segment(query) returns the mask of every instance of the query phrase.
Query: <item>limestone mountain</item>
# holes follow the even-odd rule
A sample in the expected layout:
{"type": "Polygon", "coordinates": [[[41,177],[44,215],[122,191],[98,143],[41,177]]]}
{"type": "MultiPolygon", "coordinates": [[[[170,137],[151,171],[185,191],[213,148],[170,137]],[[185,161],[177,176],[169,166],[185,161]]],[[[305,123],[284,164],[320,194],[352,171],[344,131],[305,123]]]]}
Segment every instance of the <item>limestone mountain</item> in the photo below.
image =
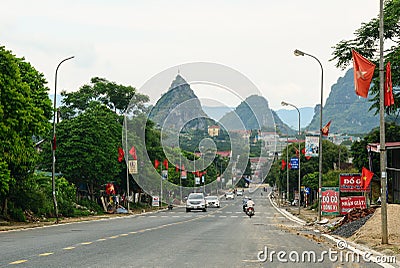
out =
{"type": "Polygon", "coordinates": [[[261,129],[265,131],[274,131],[276,124],[284,125],[284,124],[274,111],[269,108],[268,101],[264,97],[256,95],[251,95],[242,102],[232,111],[224,115],[219,122],[226,128],[230,130],[244,130],[261,129]]]}
{"type": "Polygon", "coordinates": [[[202,109],[200,101],[194,93],[190,86],[182,76],[178,74],[165,94],[164,93],[157,102],[151,109],[148,118],[164,129],[172,129],[180,131],[183,129],[189,130],[200,129],[207,131],[207,126],[215,124],[214,120],[210,119],[202,109]]]}
{"type": "MultiPolygon", "coordinates": [[[[379,126],[379,115],[375,115],[375,111],[369,110],[372,104],[370,101],[373,97],[363,98],[356,95],[354,90],[353,69],[349,69],[346,73],[345,76],[338,79],[337,83],[332,86],[330,93],[323,108],[323,125],[332,120],[330,127],[330,133],[338,133],[357,134],[368,133],[375,127],[379,126]]],[[[314,110],[314,115],[311,123],[307,126],[306,130],[311,131],[319,131],[320,105],[317,105],[314,110]]]]}

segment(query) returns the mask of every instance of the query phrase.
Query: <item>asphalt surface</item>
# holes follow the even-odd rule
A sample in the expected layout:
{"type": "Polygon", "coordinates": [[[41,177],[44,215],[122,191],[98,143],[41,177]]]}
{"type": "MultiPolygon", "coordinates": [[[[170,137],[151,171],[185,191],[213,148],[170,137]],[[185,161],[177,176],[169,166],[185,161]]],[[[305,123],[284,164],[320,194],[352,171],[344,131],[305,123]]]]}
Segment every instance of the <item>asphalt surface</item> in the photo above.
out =
{"type": "Polygon", "coordinates": [[[350,258],[344,259],[346,252],[341,252],[333,245],[301,226],[287,219],[272,207],[265,193],[262,197],[260,191],[250,194],[246,191],[245,195],[251,195],[256,204],[255,208],[256,214],[251,219],[242,212],[242,197],[236,197],[234,201],[221,199],[221,208],[208,208],[207,212],[197,211],[186,213],[184,208],[175,208],[170,211],[166,210],[158,212],[104,220],[57,225],[55,226],[0,233],[0,267],[173,267],[339,267],[380,267],[372,263],[359,263],[350,258]],[[339,254],[328,255],[336,250],[339,254]]]}

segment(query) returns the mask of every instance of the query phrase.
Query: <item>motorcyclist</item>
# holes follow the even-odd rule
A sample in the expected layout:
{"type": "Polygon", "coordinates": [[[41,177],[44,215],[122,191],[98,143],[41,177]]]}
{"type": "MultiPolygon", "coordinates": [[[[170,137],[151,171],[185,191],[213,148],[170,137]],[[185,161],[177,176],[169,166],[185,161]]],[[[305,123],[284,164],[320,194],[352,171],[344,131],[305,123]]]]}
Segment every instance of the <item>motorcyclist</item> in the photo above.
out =
{"type": "Polygon", "coordinates": [[[246,206],[247,208],[251,207],[254,208],[255,203],[254,202],[254,201],[249,197],[247,201],[246,206]]]}

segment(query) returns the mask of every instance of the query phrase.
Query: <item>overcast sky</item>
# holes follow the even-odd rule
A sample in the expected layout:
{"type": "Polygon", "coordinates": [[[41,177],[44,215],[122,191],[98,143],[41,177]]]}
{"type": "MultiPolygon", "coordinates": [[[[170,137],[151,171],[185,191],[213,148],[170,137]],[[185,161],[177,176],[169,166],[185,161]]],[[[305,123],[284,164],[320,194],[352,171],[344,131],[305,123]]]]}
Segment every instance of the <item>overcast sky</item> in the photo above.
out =
{"type": "MultiPolygon", "coordinates": [[[[45,76],[53,93],[55,70],[61,60],[72,55],[76,58],[62,64],[59,70],[57,86],[59,90],[75,91],[95,76],[102,77],[120,84],[141,88],[151,77],[169,68],[191,62],[210,62],[228,66],[248,77],[264,95],[273,109],[280,109],[282,99],[299,107],[314,106],[320,102],[320,66],[312,57],[295,57],[293,52],[296,48],[315,56],[321,61],[324,69],[324,101],[328,97],[331,86],[346,72],[334,67],[334,62],[330,62],[334,45],[341,40],[352,38],[354,31],[379,13],[379,0],[319,0],[209,1],[160,1],[102,0],[80,1],[38,0],[32,1],[2,0],[0,12],[0,44],[17,56],[23,57],[45,76]]],[[[214,91],[208,87],[198,89],[194,86],[195,93],[199,96],[213,98],[214,91]]],[[[224,97],[224,103],[229,106],[237,106],[239,99],[224,97]]],[[[158,96],[151,96],[153,102],[158,96]]]]}

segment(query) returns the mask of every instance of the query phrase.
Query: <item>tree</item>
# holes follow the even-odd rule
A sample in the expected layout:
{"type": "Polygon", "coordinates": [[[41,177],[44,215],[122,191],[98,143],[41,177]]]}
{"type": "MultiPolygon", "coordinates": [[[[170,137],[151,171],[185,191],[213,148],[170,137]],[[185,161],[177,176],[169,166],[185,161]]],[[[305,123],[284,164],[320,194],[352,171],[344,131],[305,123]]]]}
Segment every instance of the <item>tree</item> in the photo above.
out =
{"type": "MultiPolygon", "coordinates": [[[[378,66],[379,58],[379,17],[371,19],[368,23],[363,23],[361,27],[355,31],[355,38],[350,40],[343,40],[334,46],[333,58],[331,60],[337,61],[336,66],[343,69],[347,67],[350,64],[352,57],[351,49],[354,49],[373,62],[378,66]]],[[[400,66],[399,50],[400,34],[399,21],[400,23],[400,0],[391,0],[385,1],[384,12],[384,40],[390,42],[391,46],[385,48],[385,62],[390,61],[391,63],[392,70],[398,70],[400,66]]],[[[372,108],[379,112],[379,68],[375,68],[375,72],[371,90],[374,95],[372,108]]],[[[395,104],[389,107],[386,107],[386,112],[394,114],[400,106],[400,92],[394,93],[395,104]]],[[[392,72],[392,78],[393,86],[397,88],[400,84],[400,72],[392,72]]]]}
{"type": "MultiPolygon", "coordinates": [[[[111,181],[117,180],[122,168],[122,164],[117,161],[118,155],[118,149],[121,145],[121,140],[122,126],[120,122],[120,116],[116,114],[103,105],[94,102],[89,105],[85,112],[68,120],[64,120],[57,124],[57,148],[56,153],[57,161],[56,170],[61,173],[70,182],[77,186],[84,184],[89,186],[90,195],[93,197],[95,190],[99,189],[101,185],[111,181]]],[[[45,149],[47,153],[43,159],[49,159],[51,149],[48,145],[45,149]]]]}
{"type": "Polygon", "coordinates": [[[111,110],[119,114],[123,114],[128,110],[137,110],[136,114],[146,111],[145,103],[149,101],[149,97],[139,93],[131,86],[127,86],[119,85],[114,82],[110,82],[104,78],[93,77],[90,84],[82,86],[79,91],[68,93],[64,91],[60,94],[64,97],[63,101],[64,105],[60,109],[62,118],[65,119],[73,117],[80,113],[84,112],[88,108],[92,102],[97,102],[104,105],[111,110]]]}
{"type": "Polygon", "coordinates": [[[37,159],[37,152],[34,147],[36,141],[48,133],[51,127],[50,120],[52,113],[51,102],[47,94],[48,88],[45,86],[46,82],[43,75],[22,58],[18,58],[4,48],[0,46],[0,86],[1,90],[0,97],[0,127],[1,131],[0,140],[0,182],[1,188],[0,193],[0,197],[2,204],[2,214],[7,215],[7,204],[8,200],[12,201],[19,198],[19,192],[24,185],[23,181],[33,174],[37,159]]]}
{"type": "MultiPolygon", "coordinates": [[[[339,149],[340,149],[341,161],[347,161],[349,154],[345,146],[336,145],[328,140],[323,140],[323,151],[322,180],[324,183],[325,174],[329,173],[336,166],[338,166],[339,149]]],[[[275,162],[272,165],[269,173],[267,179],[270,185],[280,184],[283,189],[286,189],[287,182],[286,177],[286,166],[283,171],[281,168],[282,159],[286,160],[286,150],[289,150],[288,154],[290,158],[296,156],[296,151],[299,144],[291,144],[282,151],[282,157],[280,158],[277,157],[275,162]]],[[[311,188],[318,184],[319,157],[314,157],[307,159],[302,153],[300,161],[301,162],[300,169],[301,184],[309,186],[311,188]]],[[[289,170],[289,181],[290,191],[293,189],[298,189],[298,170],[289,170]]],[[[304,148],[305,143],[301,143],[301,148],[304,148]]]]}
{"type": "MultiPolygon", "coordinates": [[[[380,143],[380,133],[379,128],[374,128],[369,134],[364,137],[364,139],[358,142],[354,142],[351,147],[351,153],[353,157],[353,163],[356,168],[361,171],[362,167],[366,167],[369,168],[369,162],[368,164],[369,159],[368,154],[367,147],[369,143],[380,143]]],[[[400,140],[400,127],[394,123],[385,123],[385,138],[386,142],[394,142],[400,140]]],[[[374,157],[374,153],[371,154],[372,160],[372,169],[374,172],[380,170],[379,163],[379,157],[377,156],[374,157]]],[[[389,164],[392,161],[390,153],[389,155],[387,160],[389,164]]]]}

